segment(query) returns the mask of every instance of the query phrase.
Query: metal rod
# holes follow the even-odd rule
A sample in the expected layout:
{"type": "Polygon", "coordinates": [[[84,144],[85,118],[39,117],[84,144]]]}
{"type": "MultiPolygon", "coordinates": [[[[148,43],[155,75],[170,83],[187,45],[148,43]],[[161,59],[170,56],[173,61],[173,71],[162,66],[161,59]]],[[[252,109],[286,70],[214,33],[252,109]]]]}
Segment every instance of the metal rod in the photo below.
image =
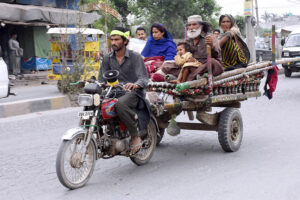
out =
{"type": "Polygon", "coordinates": [[[275,65],[276,54],[275,53],[275,25],[272,25],[272,64],[275,65]]]}

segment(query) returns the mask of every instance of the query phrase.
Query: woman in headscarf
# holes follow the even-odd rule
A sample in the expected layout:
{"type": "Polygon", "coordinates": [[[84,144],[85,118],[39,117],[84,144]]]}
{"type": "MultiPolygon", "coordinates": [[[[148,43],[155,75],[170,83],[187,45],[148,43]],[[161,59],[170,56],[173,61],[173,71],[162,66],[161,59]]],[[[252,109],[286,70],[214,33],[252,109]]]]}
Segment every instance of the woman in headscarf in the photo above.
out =
{"type": "Polygon", "coordinates": [[[149,77],[154,81],[164,81],[164,78],[165,74],[158,70],[171,61],[175,63],[174,58],[176,55],[176,44],[174,43],[170,34],[167,30],[162,24],[154,23],[151,27],[150,32],[150,36],[149,36],[146,44],[142,52],[141,51],[141,55],[145,57],[145,65],[147,69],[149,77]],[[163,62],[166,61],[168,62],[163,62]]]}
{"type": "Polygon", "coordinates": [[[222,62],[225,68],[225,71],[233,70],[234,69],[243,67],[247,67],[250,57],[250,53],[248,48],[244,41],[241,39],[240,34],[239,28],[238,28],[232,15],[226,14],[225,15],[221,15],[219,19],[219,25],[223,31],[224,32],[219,40],[219,44],[221,48],[222,58],[222,62]]]}
{"type": "Polygon", "coordinates": [[[147,42],[141,54],[143,56],[147,58],[151,57],[160,56],[164,57],[164,60],[173,60],[176,55],[176,44],[174,43],[170,34],[167,30],[162,24],[155,23],[151,26],[150,35],[148,38],[147,42]]]}

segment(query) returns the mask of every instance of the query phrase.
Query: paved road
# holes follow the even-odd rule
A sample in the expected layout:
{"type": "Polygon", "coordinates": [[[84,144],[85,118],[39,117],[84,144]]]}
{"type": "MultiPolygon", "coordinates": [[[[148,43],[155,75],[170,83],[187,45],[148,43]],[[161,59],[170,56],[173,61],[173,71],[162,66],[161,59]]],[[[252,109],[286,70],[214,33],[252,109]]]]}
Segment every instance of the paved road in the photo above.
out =
{"type": "MultiPolygon", "coordinates": [[[[163,140],[161,146],[157,148],[152,159],[147,165],[140,167],[135,166],[128,158],[118,157],[108,160],[101,160],[97,162],[94,174],[88,184],[83,188],[71,191],[63,187],[58,181],[55,171],[55,159],[62,133],[68,129],[77,125],[76,113],[80,108],[73,108],[32,114],[4,119],[0,119],[0,199],[25,200],[55,199],[69,200],[90,199],[137,199],[141,200],[168,199],[209,199],[213,200],[222,199],[229,200],[278,199],[291,200],[300,199],[300,137],[299,133],[300,93],[300,75],[296,74],[288,79],[280,75],[279,84],[274,99],[269,100],[265,97],[243,101],[241,111],[244,122],[244,136],[241,148],[237,153],[224,153],[219,145],[216,132],[194,131],[184,131],[177,137],[166,136],[163,140]]],[[[184,120],[188,116],[180,116],[179,119],[184,120]]]]}
{"type": "Polygon", "coordinates": [[[0,103],[14,102],[16,101],[25,100],[29,100],[39,98],[51,97],[62,96],[62,95],[58,90],[56,85],[43,85],[35,86],[37,85],[33,86],[24,86],[12,87],[11,91],[15,93],[18,95],[14,96],[10,95],[9,97],[0,99],[0,103]]]}

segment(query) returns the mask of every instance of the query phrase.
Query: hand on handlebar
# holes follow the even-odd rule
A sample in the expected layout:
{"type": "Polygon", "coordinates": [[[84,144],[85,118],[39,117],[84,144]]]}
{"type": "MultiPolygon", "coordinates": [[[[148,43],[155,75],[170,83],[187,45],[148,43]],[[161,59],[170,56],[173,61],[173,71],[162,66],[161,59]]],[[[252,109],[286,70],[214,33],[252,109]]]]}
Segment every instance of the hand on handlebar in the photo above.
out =
{"type": "Polygon", "coordinates": [[[134,90],[140,87],[139,86],[139,85],[132,83],[128,83],[124,85],[124,89],[127,90],[134,90]]]}

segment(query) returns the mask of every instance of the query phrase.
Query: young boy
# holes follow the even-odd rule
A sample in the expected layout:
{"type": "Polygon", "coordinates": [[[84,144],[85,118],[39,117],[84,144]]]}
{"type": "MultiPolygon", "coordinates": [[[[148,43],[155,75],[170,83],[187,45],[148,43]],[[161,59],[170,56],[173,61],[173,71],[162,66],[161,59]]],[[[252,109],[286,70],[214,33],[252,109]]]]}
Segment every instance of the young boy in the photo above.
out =
{"type": "Polygon", "coordinates": [[[192,53],[190,53],[191,49],[190,45],[188,43],[184,42],[179,42],[177,46],[177,54],[175,57],[175,61],[177,65],[181,67],[181,70],[177,79],[178,80],[173,80],[169,82],[178,84],[186,81],[189,74],[189,73],[193,72],[196,68],[202,65],[201,63],[194,58],[192,57],[192,53]]]}

